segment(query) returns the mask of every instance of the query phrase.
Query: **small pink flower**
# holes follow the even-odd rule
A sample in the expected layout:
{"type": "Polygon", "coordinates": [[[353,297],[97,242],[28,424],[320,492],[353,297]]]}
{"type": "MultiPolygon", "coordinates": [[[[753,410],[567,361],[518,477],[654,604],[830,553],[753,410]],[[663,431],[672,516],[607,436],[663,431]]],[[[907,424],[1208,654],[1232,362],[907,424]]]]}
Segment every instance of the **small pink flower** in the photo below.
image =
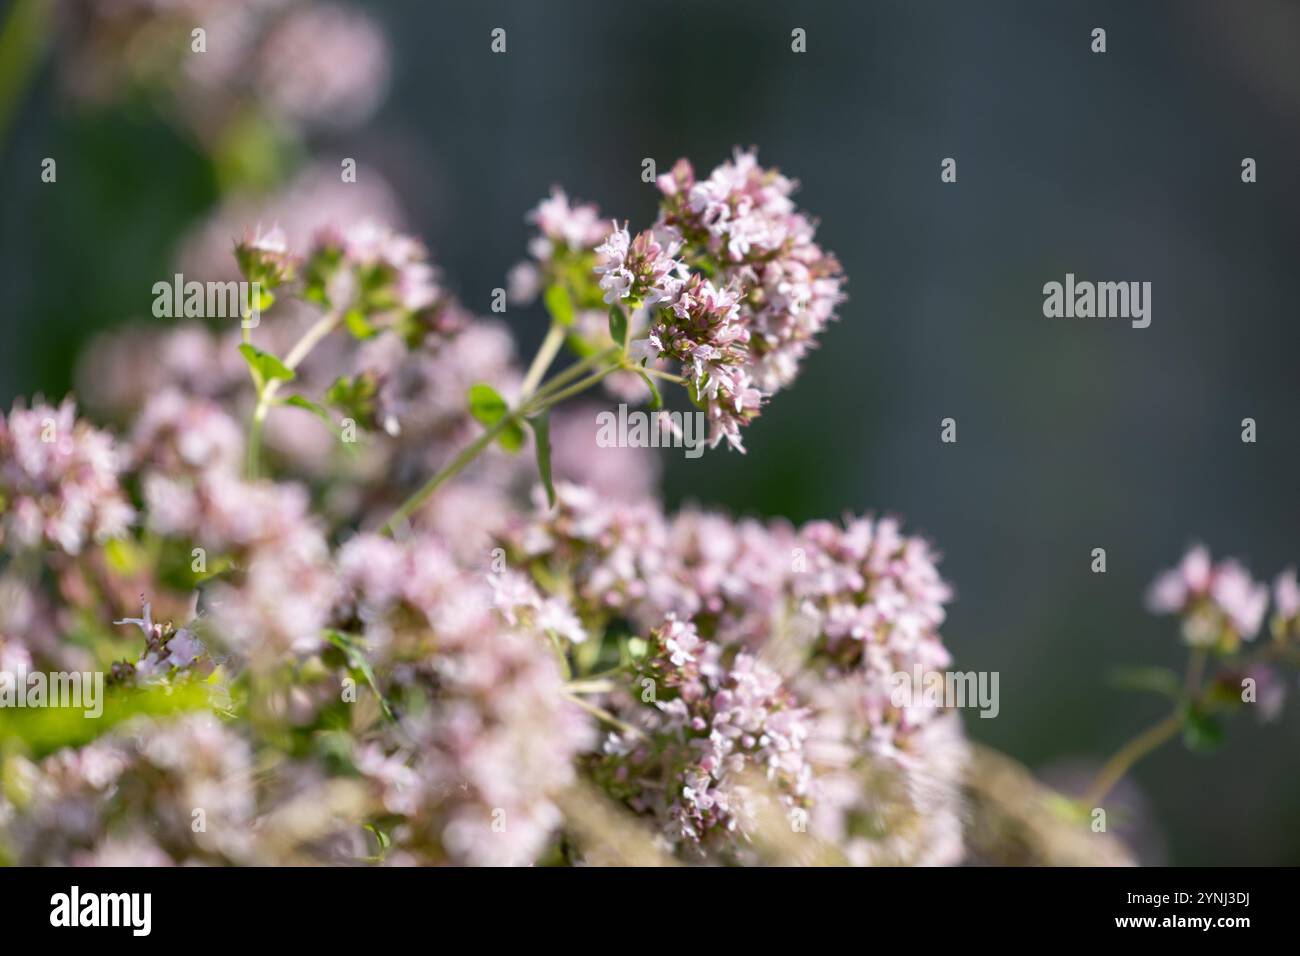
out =
{"type": "Polygon", "coordinates": [[[1255,582],[1241,563],[1231,558],[1214,565],[1207,549],[1200,544],[1189,549],[1177,568],[1161,573],[1148,591],[1146,602],[1148,609],[1157,614],[1176,614],[1183,618],[1183,633],[1186,641],[1194,646],[1221,646],[1231,650],[1239,640],[1251,640],[1257,635],[1266,614],[1269,596],[1267,585],[1255,582]]]}

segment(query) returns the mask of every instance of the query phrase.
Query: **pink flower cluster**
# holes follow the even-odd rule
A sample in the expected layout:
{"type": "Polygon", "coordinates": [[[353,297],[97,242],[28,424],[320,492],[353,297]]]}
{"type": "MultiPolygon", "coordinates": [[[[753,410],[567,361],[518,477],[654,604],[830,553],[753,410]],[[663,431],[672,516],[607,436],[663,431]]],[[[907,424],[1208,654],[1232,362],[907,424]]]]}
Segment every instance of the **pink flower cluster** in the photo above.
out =
{"type": "Polygon", "coordinates": [[[208,593],[211,617],[209,625],[222,644],[260,663],[271,663],[287,652],[306,652],[319,648],[333,587],[328,547],[318,520],[311,514],[305,490],[298,485],[263,482],[250,483],[229,472],[211,468],[196,477],[151,471],[144,473],[143,486],[150,529],[163,536],[187,542],[199,549],[205,563],[224,557],[234,561],[235,573],[215,581],[208,593]]]}
{"type": "Polygon", "coordinates": [[[755,151],[736,151],[733,161],[718,166],[707,179],[697,180],[691,163],[681,159],[669,174],[660,176],[657,184],[665,197],[659,223],[680,233],[690,250],[706,255],[716,267],[715,282],[740,289],[742,320],[751,331],[751,375],[760,391],[768,396],[793,381],[803,357],[844,298],[840,263],[815,242],[816,224],[796,209],[791,197],[797,184],[775,170],[759,167],[755,151]]]}
{"type": "MultiPolygon", "coordinates": [[[[26,861],[512,863],[583,861],[560,809],[570,788],[597,785],[651,828],[657,843],[692,861],[745,862],[764,839],[761,807],[773,796],[790,827],[849,847],[852,862],[912,862],[959,857],[960,727],[945,715],[895,707],[881,689],[892,669],[948,662],[938,631],[949,595],[927,546],[888,520],[793,526],[695,509],[665,515],[645,459],[620,449],[593,469],[594,435],[554,409],[555,506],[545,505],[532,462],[489,446],[389,535],[372,533],[415,488],[483,433],[465,401],[470,386],[486,381],[513,406],[524,381],[504,326],[472,317],[447,292],[419,242],[364,217],[348,226],[314,223],[253,228],[235,246],[241,273],[274,295],[248,343],[239,327],[130,331],[101,341],[81,373],[94,406],[127,424],[122,448],[63,408],[53,415],[62,446],[34,447],[37,410],[17,409],[0,434],[6,549],[54,539],[68,558],[53,581],[6,580],[4,659],[52,662],[68,621],[101,621],[115,652],[110,691],[226,715],[156,716],[24,765],[32,786],[0,808],[0,854],[26,861]],[[197,788],[210,802],[221,832],[192,837],[172,831],[172,795],[197,788]],[[292,373],[268,390],[256,356],[292,356],[292,373]],[[262,468],[250,453],[254,407],[266,415],[262,468]],[[159,833],[140,827],[152,800],[166,825],[159,833]],[[172,789],[152,796],[138,780],[154,775],[172,789]],[[44,521],[38,535],[18,519],[36,509],[44,521]],[[87,547],[109,533],[123,537],[112,549],[87,547]],[[172,753],[190,739],[196,763],[172,753]],[[249,765],[270,768],[264,779],[246,780],[249,765]],[[893,816],[877,814],[884,792],[893,816]]],[[[816,260],[836,292],[791,292],[786,316],[834,305],[839,273],[812,243],[812,228],[788,200],[793,185],[742,155],[699,185],[678,165],[657,225],[635,237],[557,191],[535,213],[534,278],[569,295],[579,339],[611,303],[627,309],[646,361],[679,363],[694,400],[709,410],[717,440],[734,441],[764,399],[763,355],[803,353],[763,285],[816,260]]]]}
{"type": "Polygon", "coordinates": [[[179,118],[206,139],[216,139],[234,114],[255,105],[284,129],[351,128],[368,119],[385,95],[389,80],[389,52],[386,38],[373,19],[352,6],[302,0],[69,0],[62,22],[67,34],[60,66],[65,83],[78,98],[96,102],[119,99],[142,90],[168,102],[179,118]],[[201,50],[193,33],[197,25],[203,29],[201,50]]]}
{"type": "Polygon", "coordinates": [[[258,837],[253,828],[257,808],[252,750],[246,741],[211,714],[199,713],[161,722],[139,720],[81,748],[60,750],[37,764],[18,758],[12,769],[13,786],[7,791],[14,820],[7,831],[17,860],[26,865],[139,865],[260,863],[258,837]]]}
{"type": "Polygon", "coordinates": [[[924,539],[902,535],[896,519],[850,519],[843,528],[827,522],[813,522],[803,528],[799,540],[802,551],[799,557],[805,570],[792,576],[792,587],[806,622],[801,628],[810,637],[814,659],[838,673],[861,675],[860,702],[872,725],[872,744],[887,753],[904,744],[910,733],[942,712],[930,707],[895,707],[889,699],[890,675],[911,672],[917,664],[925,671],[945,669],[952,660],[938,632],[953,592],[937,573],[934,556],[924,539]]]}
{"type": "Polygon", "coordinates": [[[634,781],[647,777],[680,780],[680,786],[657,792],[664,806],[651,808],[676,831],[674,835],[689,846],[706,849],[722,840],[733,853],[737,836],[744,837],[753,812],[745,776],[747,769],[772,785],[788,811],[801,809],[810,802],[814,775],[803,751],[812,716],[785,687],[777,671],[743,650],[728,661],[723,645],[701,639],[693,625],[670,616],[651,636],[651,656],[642,670],[652,689],[659,685],[672,696],[653,702],[653,710],[638,712],[640,732],[609,737],[604,768],[613,791],[626,793],[634,807],[642,806],[655,792],[639,793],[634,781]]]}
{"type": "Polygon", "coordinates": [[[56,408],[39,401],[29,408],[17,403],[7,418],[0,420],[0,543],[23,548],[53,547],[73,556],[79,553],[87,543],[124,534],[135,514],[120,488],[118,478],[122,463],[110,435],[77,418],[74,403],[69,397],[56,408]]]}
{"type": "MultiPolygon", "coordinates": [[[[1214,564],[1205,546],[1196,545],[1188,551],[1177,568],[1162,573],[1153,584],[1148,594],[1147,603],[1153,614],[1178,614],[1182,620],[1183,635],[1188,644],[1197,647],[1218,647],[1228,650],[1234,649],[1243,640],[1253,640],[1263,624],[1269,603],[1269,593],[1266,585],[1254,581],[1246,568],[1233,558],[1214,564]]],[[[1279,580],[1280,607],[1286,605],[1285,581],[1279,580]]]]}
{"type": "Polygon", "coordinates": [[[525,579],[515,577],[490,584],[467,573],[437,539],[423,534],[403,543],[363,534],[343,545],[338,559],[342,589],[334,617],[339,627],[357,627],[372,648],[383,691],[401,716],[400,724],[387,724],[356,749],[356,763],[387,812],[400,818],[391,831],[396,862],[444,861],[482,865],[526,864],[537,858],[560,823],[560,813],[551,799],[573,781],[575,756],[594,742],[587,718],[564,698],[562,680],[545,635],[549,631],[570,640],[583,636],[575,614],[556,598],[542,598],[525,579]]]}
{"type": "Polygon", "coordinates": [[[736,152],[734,160],[716,168],[708,179],[697,181],[692,166],[683,159],[657,182],[664,199],[655,225],[632,236],[625,225],[601,225],[594,205],[571,206],[559,189],[530,216],[542,232],[530,248],[536,262],[519,265],[511,274],[512,299],[529,302],[543,286],[559,287],[583,309],[601,303],[633,310],[634,359],[678,361],[687,375],[691,399],[707,412],[712,446],[724,441],[743,452],[741,429],[756,417],[764,400],[795,379],[801,360],[844,299],[840,264],[814,241],[816,225],[796,209],[790,197],[796,184],[773,170],[759,168],[754,152],[736,152]],[[591,291],[583,287],[583,268],[599,278],[591,291]]]}
{"type": "Polygon", "coordinates": [[[1274,616],[1272,622],[1273,634],[1280,640],[1289,639],[1300,639],[1300,585],[1297,581],[1296,569],[1291,567],[1278,574],[1274,584],[1274,616]]]}
{"type": "Polygon", "coordinates": [[[529,241],[528,251],[532,258],[513,267],[508,276],[508,293],[511,301],[523,305],[532,302],[544,286],[556,280],[565,267],[575,260],[592,253],[610,233],[610,223],[601,218],[597,207],[590,203],[574,203],[563,189],[553,187],[548,197],[526,216],[526,221],[536,226],[539,234],[529,241]]]}
{"type": "Polygon", "coordinates": [[[906,777],[901,801],[944,831],[942,843],[929,842],[928,829],[915,825],[914,840],[885,848],[856,830],[853,839],[861,858],[914,862],[923,847],[948,861],[960,857],[957,776],[961,769],[960,728],[934,707],[894,705],[889,677],[916,665],[942,670],[950,660],[938,631],[951,593],[935,569],[934,556],[923,539],[903,535],[894,519],[852,519],[843,527],[816,521],[796,530],[781,522],[734,521],[718,514],[690,510],[668,519],[651,502],[612,502],[574,485],[560,484],[557,507],[517,526],[507,538],[508,551],[544,581],[569,580],[585,621],[628,619],[639,633],[650,634],[650,654],[638,673],[679,694],[648,709],[636,685],[611,693],[609,704],[633,729],[610,732],[598,765],[601,782],[633,810],[651,816],[683,853],[706,852],[717,834],[743,831],[745,798],[731,789],[746,768],[759,768],[784,794],[788,810],[813,807],[815,824],[828,832],[853,829],[852,819],[867,819],[849,779],[906,777]],[[763,659],[785,660],[788,680],[763,659]],[[742,717],[728,709],[739,698],[742,717]]]}

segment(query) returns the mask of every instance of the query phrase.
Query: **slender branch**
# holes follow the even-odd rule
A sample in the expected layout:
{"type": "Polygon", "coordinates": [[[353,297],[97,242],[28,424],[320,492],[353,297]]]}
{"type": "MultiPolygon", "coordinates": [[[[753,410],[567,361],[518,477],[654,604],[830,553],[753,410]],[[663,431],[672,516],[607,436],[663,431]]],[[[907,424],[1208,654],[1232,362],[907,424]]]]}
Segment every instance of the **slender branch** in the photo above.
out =
{"type": "Polygon", "coordinates": [[[1203,678],[1207,656],[1206,648],[1198,648],[1193,650],[1189,658],[1185,676],[1184,689],[1184,695],[1188,700],[1199,694],[1203,678]]]}
{"type": "Polygon", "coordinates": [[[574,363],[555,375],[538,389],[534,398],[543,398],[561,386],[574,380],[601,362],[615,358],[618,353],[617,348],[612,348],[588,356],[574,363]]]}
{"type": "Polygon", "coordinates": [[[331,310],[323,315],[309,328],[291,349],[284,361],[286,367],[292,370],[296,370],[318,343],[328,335],[337,326],[341,319],[341,314],[336,310],[331,310]]]}
{"type": "Polygon", "coordinates": [[[397,527],[405,523],[414,512],[420,508],[439,487],[466,467],[508,427],[517,418],[518,412],[504,416],[469,445],[449,463],[441,469],[410,497],[390,516],[381,529],[384,534],[392,536],[397,527]]]}
{"type": "Polygon", "coordinates": [[[618,369],[618,366],[611,366],[592,374],[571,385],[558,390],[550,383],[518,407],[505,415],[467,447],[451,462],[442,468],[400,506],[382,526],[382,533],[390,535],[427,501],[439,487],[466,467],[506,428],[569,397],[587,389],[618,369]]]}
{"type": "Polygon", "coordinates": [[[566,691],[571,694],[599,694],[608,693],[614,690],[617,685],[611,680],[579,679],[569,681],[566,685],[566,691]]]}
{"type": "Polygon", "coordinates": [[[567,387],[560,390],[535,397],[545,400],[533,411],[540,411],[590,388],[614,372],[619,371],[620,366],[613,366],[594,373],[567,387]]]}
{"type": "Polygon", "coordinates": [[[1176,734],[1183,725],[1183,717],[1175,712],[1134,738],[1111,757],[1098,774],[1080,801],[1086,807],[1096,807],[1134,764],[1166,742],[1176,734]]]}
{"type": "Polygon", "coordinates": [[[606,710],[583,699],[573,694],[565,693],[563,698],[600,720],[624,732],[643,739],[644,733],[637,728],[617,718],[606,710]]]}
{"type": "MultiPolygon", "coordinates": [[[[260,450],[265,419],[283,380],[273,379],[262,386],[254,412],[250,432],[247,456],[247,470],[250,481],[258,477],[260,450]]],[[[321,316],[300,338],[291,349],[283,362],[290,371],[295,371],[315,347],[336,328],[341,319],[341,313],[336,310],[330,310],[321,316]]]]}
{"type": "Polygon", "coordinates": [[[1189,655],[1185,669],[1183,693],[1177,711],[1129,741],[1105,764],[1081,799],[1085,806],[1095,807],[1134,764],[1166,742],[1182,728],[1188,712],[1200,696],[1208,654],[1205,648],[1196,648],[1189,655]]]}
{"type": "Polygon", "coordinates": [[[564,327],[553,322],[545,338],[528,370],[521,386],[520,399],[525,400],[531,396],[549,368],[564,341],[565,335],[564,327]]]}
{"type": "Polygon", "coordinates": [[[628,366],[629,370],[679,384],[686,385],[688,381],[685,377],[675,374],[666,372],[656,369],[646,367],[628,366]]]}

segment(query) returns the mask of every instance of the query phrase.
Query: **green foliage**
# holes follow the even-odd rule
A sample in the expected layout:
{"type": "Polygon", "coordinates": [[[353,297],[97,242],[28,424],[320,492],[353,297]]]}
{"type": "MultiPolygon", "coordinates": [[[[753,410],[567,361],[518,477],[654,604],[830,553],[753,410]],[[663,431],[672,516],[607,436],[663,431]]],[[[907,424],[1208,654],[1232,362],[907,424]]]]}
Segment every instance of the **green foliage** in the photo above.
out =
{"type": "Polygon", "coordinates": [[[377,391],[377,387],[372,377],[366,374],[351,377],[345,376],[337,378],[326,392],[325,401],[356,422],[372,422],[374,412],[374,401],[377,391]]]}
{"type": "Polygon", "coordinates": [[[574,308],[572,300],[567,289],[561,285],[551,285],[546,290],[543,297],[544,304],[553,321],[564,327],[571,327],[574,322],[574,308]]]}
{"type": "MultiPolygon", "coordinates": [[[[481,424],[490,429],[497,426],[510,412],[508,404],[502,396],[491,386],[483,383],[478,383],[470,387],[468,394],[468,404],[471,415],[481,424]]],[[[510,421],[500,432],[497,439],[503,448],[512,453],[516,453],[524,446],[526,435],[517,421],[510,421]]]]}
{"type": "Polygon", "coordinates": [[[626,316],[621,308],[616,305],[609,309],[609,331],[614,343],[627,351],[628,324],[626,316]]]}
{"type": "Polygon", "coordinates": [[[1131,667],[1117,669],[1112,675],[1111,679],[1114,686],[1124,689],[1157,694],[1172,700],[1177,699],[1181,692],[1181,682],[1178,674],[1169,669],[1157,667],[1131,667]]]}
{"type": "Polygon", "coordinates": [[[364,654],[357,636],[334,630],[327,630],[324,635],[329,642],[341,655],[346,666],[362,678],[375,694],[385,717],[391,721],[396,719],[389,703],[379,688],[372,666],[364,654]]]}
{"type": "Polygon", "coordinates": [[[254,382],[260,394],[267,382],[274,380],[292,381],[296,374],[290,369],[275,355],[260,349],[249,343],[243,343],[238,347],[249,367],[254,382]]]}
{"type": "Polygon", "coordinates": [[[649,389],[651,393],[651,397],[650,412],[659,411],[663,406],[662,397],[654,378],[642,371],[638,371],[638,373],[649,389]]]}
{"type": "Polygon", "coordinates": [[[1188,707],[1184,722],[1183,733],[1184,742],[1191,751],[1210,752],[1223,745],[1226,735],[1222,722],[1201,707],[1193,705],[1188,707]]]}
{"type": "Polygon", "coordinates": [[[326,408],[300,395],[293,395],[283,399],[279,404],[304,410],[314,415],[333,430],[336,424],[326,408]]]}
{"type": "Polygon", "coordinates": [[[540,476],[546,491],[549,506],[554,507],[555,503],[555,493],[552,479],[551,458],[551,451],[549,437],[549,411],[544,411],[527,419],[535,434],[536,457],[540,476]]]}
{"type": "Polygon", "coordinates": [[[0,744],[18,743],[35,759],[63,748],[81,746],[94,740],[121,724],[137,716],[163,717],[210,708],[210,691],[208,685],[194,681],[183,681],[166,686],[146,687],[107,686],[104,690],[103,713],[99,718],[86,717],[84,708],[62,707],[0,708],[0,744]]]}

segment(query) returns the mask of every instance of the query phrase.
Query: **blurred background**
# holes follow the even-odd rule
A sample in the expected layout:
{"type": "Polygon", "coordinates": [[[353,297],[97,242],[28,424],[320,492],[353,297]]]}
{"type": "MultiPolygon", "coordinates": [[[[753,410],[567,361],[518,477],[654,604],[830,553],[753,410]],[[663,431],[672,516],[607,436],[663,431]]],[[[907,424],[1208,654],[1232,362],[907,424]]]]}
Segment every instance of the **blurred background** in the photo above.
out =
{"type": "MultiPolygon", "coordinates": [[[[153,283],[171,275],[184,241],[229,194],[282,188],[308,153],[335,171],[342,156],[388,183],[407,226],[425,240],[464,303],[483,314],[531,235],[523,216],[555,183],[635,227],[652,219],[657,195],[639,176],[646,156],[663,171],[684,154],[706,171],[741,144],[803,183],[799,203],[822,221],[819,240],[843,260],[850,298],[793,388],[777,397],[745,436],[749,454],[664,455],[666,499],[800,521],[852,512],[896,513],[935,542],[957,593],[944,634],[960,668],[1000,672],[1001,714],[989,721],[967,711],[966,730],[1054,780],[1069,779],[1164,713],[1164,702],[1115,687],[1111,672],[1126,665],[1182,665],[1176,624],[1143,611],[1145,586],[1196,540],[1267,578],[1300,559],[1300,401],[1297,388],[1296,259],[1300,244],[1300,5],[1284,0],[1068,4],[915,2],[800,5],[762,2],[624,4],[378,1],[361,4],[388,36],[387,97],[358,125],[324,123],[289,136],[275,122],[210,137],[192,101],[162,109],[149,96],[99,97],[101,77],[70,76],[59,64],[85,3],[65,4],[55,41],[37,3],[0,3],[0,353],[0,404],[37,391],[56,397],[72,388],[76,354],[95,332],[130,319],[150,320],[153,283]],[[1079,279],[1150,281],[1152,326],[1042,317],[1042,287],[1072,271],[1079,279]],[[57,157],[57,186],[40,182],[42,158],[57,157]],[[956,419],[958,443],[940,443],[940,419],[956,419]],[[957,159],[958,183],[940,183],[942,158],[957,159]],[[507,54],[489,52],[494,27],[507,29],[507,54]],[[1256,445],[1239,440],[1243,417],[1259,423],[1256,445]],[[1241,183],[1242,158],[1258,161],[1258,183],[1241,183]],[[1092,28],[1107,29],[1107,53],[1090,52],[1092,28]],[[1090,572],[1095,547],[1107,549],[1107,574],[1090,572]],[[807,53],[791,52],[793,28],[807,30],[807,53]]],[[[1273,724],[1238,717],[1221,752],[1206,756],[1169,746],[1137,768],[1144,861],[1180,864],[1300,864],[1300,698],[1273,724]]],[[[508,312],[525,356],[546,331],[541,306],[508,312]]],[[[357,66],[347,45],[329,52],[329,71],[357,66]]]]}

